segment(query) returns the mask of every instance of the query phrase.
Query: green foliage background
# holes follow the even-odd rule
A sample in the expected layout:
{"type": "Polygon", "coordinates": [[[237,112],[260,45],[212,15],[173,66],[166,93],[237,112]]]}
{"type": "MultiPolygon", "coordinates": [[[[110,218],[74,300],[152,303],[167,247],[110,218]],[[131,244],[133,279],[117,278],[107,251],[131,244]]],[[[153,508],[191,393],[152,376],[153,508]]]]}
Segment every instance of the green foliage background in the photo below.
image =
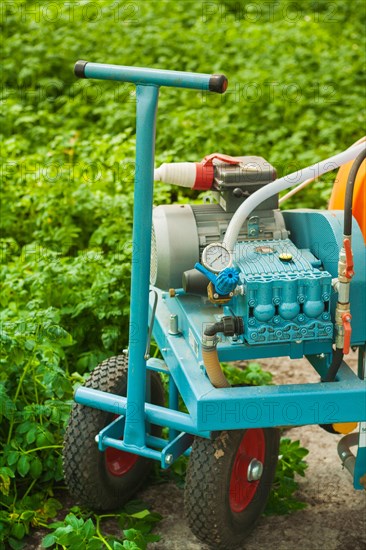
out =
{"type": "MultiPolygon", "coordinates": [[[[214,150],[234,155],[255,153],[268,159],[283,174],[344,149],[364,134],[365,116],[364,72],[365,60],[364,0],[243,2],[102,2],[22,1],[2,2],[1,21],[3,48],[1,120],[2,193],[1,214],[2,242],[1,295],[2,317],[2,354],[0,376],[1,438],[5,443],[0,458],[2,502],[0,537],[13,536],[13,546],[32,525],[43,524],[58,511],[52,493],[54,484],[62,481],[60,450],[73,384],[105,357],[117,353],[127,342],[128,324],[135,133],[134,88],[130,85],[74,79],[73,66],[77,59],[120,64],[227,74],[230,88],[225,96],[162,88],[158,117],[156,162],[198,160],[214,150]]],[[[287,206],[325,207],[334,175],[326,177],[289,202],[287,206]]],[[[192,198],[168,186],[157,186],[156,203],[192,198]]]]}

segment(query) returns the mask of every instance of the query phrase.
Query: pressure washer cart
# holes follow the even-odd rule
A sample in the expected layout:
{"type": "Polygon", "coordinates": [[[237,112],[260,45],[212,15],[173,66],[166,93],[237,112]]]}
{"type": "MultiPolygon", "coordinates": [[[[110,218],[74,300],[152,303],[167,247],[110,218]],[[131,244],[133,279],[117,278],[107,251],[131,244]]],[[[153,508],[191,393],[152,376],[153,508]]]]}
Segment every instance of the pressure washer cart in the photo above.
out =
{"type": "Polygon", "coordinates": [[[65,479],[72,495],[80,502],[99,510],[119,508],[134,494],[147,477],[153,458],[166,469],[183,454],[190,456],[185,489],[185,506],[189,525],[197,537],[214,548],[242,548],[248,534],[265,507],[275,472],[279,448],[279,427],[319,424],[328,431],[346,434],[339,442],[339,453],[344,466],[352,473],[356,490],[366,488],[366,393],[365,370],[366,317],[366,232],[365,211],[356,208],[358,220],[352,214],[353,195],[364,196],[366,187],[364,173],[366,146],[362,140],[344,152],[288,176],[277,178],[274,166],[259,156],[232,156],[214,153],[197,162],[166,163],[154,171],[155,123],[160,86],[224,93],[228,82],[224,76],[100,64],[78,61],[74,73],[79,77],[136,83],[137,126],[130,326],[128,350],[101,363],[77,392],[65,438],[64,453],[65,479]],[[320,375],[319,383],[253,387],[249,386],[230,387],[220,363],[272,357],[306,358],[320,375]],[[348,163],[342,182],[336,182],[345,199],[341,210],[278,210],[278,192],[348,163]],[[162,205],[153,209],[153,180],[209,191],[216,200],[199,204],[162,205]],[[342,360],[351,348],[358,348],[359,360],[357,374],[342,360]],[[150,358],[150,344],[153,336],[163,359],[150,358]],[[168,376],[169,397],[166,405],[160,372],[168,376]],[[166,437],[162,437],[162,427],[168,428],[166,437]],[[356,455],[349,449],[357,446],[356,455]]]}

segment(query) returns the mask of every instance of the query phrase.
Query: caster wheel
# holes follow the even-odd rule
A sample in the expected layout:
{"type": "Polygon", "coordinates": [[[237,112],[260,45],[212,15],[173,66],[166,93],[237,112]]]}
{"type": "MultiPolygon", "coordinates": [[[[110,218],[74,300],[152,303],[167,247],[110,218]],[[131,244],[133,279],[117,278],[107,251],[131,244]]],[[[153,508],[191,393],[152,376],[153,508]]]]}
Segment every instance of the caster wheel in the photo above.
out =
{"type": "MultiPolygon", "coordinates": [[[[103,453],[99,451],[95,438],[96,434],[116,417],[112,414],[74,403],[64,439],[63,460],[64,477],[69,490],[76,501],[96,510],[109,510],[122,507],[144,482],[150,471],[151,461],[143,457],[108,447],[103,453]]],[[[115,356],[104,361],[96,367],[85,384],[86,387],[121,395],[126,395],[127,385],[127,358],[123,356],[115,356]]],[[[150,375],[151,385],[151,402],[164,407],[164,390],[159,374],[151,371],[150,375]]],[[[153,425],[150,432],[156,436],[161,436],[161,428],[153,425]]]]}
{"type": "Polygon", "coordinates": [[[279,448],[279,431],[275,429],[249,429],[247,430],[223,431],[213,439],[195,438],[187,472],[185,494],[185,509],[189,525],[194,534],[203,542],[216,549],[226,549],[243,548],[245,540],[265,508],[274,478],[279,448]]]}

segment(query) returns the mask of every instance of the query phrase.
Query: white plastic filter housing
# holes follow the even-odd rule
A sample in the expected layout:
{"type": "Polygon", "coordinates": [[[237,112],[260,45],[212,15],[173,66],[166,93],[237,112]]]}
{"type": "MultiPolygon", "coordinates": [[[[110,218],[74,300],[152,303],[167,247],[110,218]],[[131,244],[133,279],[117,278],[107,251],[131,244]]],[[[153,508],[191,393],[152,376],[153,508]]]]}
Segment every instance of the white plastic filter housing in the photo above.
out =
{"type": "Polygon", "coordinates": [[[356,158],[361,151],[366,147],[364,142],[343,152],[298,171],[287,175],[272,182],[259,189],[250,196],[242,203],[234,214],[227,228],[223,242],[228,251],[233,251],[241,228],[247,218],[256,207],[270,197],[290,187],[303,182],[308,179],[318,177],[343,165],[356,158]]]}

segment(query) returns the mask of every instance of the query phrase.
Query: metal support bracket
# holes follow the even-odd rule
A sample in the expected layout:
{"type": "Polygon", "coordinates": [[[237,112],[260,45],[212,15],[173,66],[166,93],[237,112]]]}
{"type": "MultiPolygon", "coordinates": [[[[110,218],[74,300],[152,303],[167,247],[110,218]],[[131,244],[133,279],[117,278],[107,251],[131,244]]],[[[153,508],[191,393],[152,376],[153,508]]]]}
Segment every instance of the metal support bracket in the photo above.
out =
{"type": "Polygon", "coordinates": [[[115,439],[117,440],[122,438],[124,429],[125,421],[125,416],[120,416],[114,420],[108,425],[99,432],[96,436],[96,441],[98,444],[98,448],[102,453],[106,449],[108,445],[105,445],[105,438],[111,439],[115,439]]]}
{"type": "Polygon", "coordinates": [[[182,432],[162,450],[161,465],[163,469],[167,468],[192,445],[194,437],[190,434],[182,432]]]}
{"type": "Polygon", "coordinates": [[[135,446],[128,446],[124,444],[122,440],[125,422],[125,417],[121,415],[100,431],[95,437],[99,451],[104,452],[106,448],[111,447],[127,452],[131,451],[139,455],[160,460],[161,466],[164,470],[168,468],[183,454],[187,454],[187,450],[191,447],[194,437],[190,434],[183,432],[181,433],[171,441],[169,441],[154,436],[146,435],[146,441],[148,445],[137,449],[135,446]],[[155,448],[162,448],[161,452],[155,448]]]}

